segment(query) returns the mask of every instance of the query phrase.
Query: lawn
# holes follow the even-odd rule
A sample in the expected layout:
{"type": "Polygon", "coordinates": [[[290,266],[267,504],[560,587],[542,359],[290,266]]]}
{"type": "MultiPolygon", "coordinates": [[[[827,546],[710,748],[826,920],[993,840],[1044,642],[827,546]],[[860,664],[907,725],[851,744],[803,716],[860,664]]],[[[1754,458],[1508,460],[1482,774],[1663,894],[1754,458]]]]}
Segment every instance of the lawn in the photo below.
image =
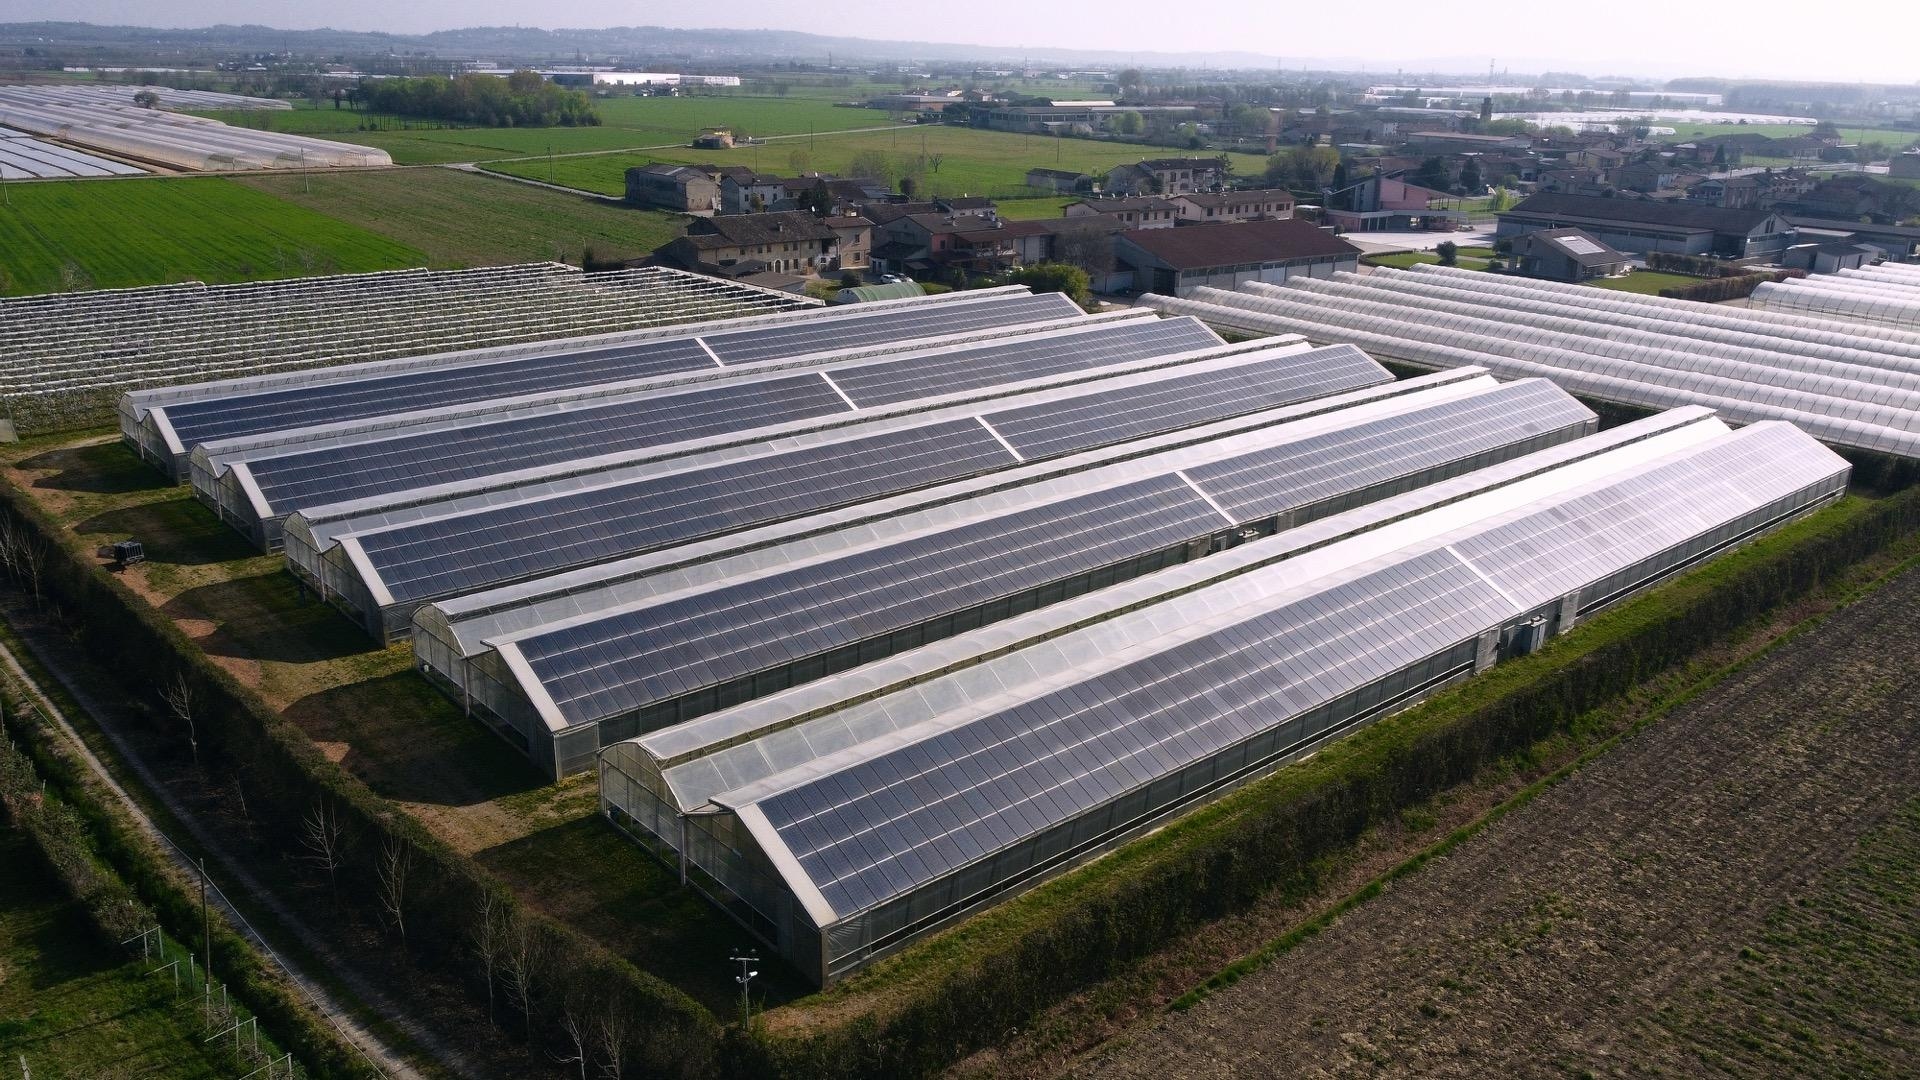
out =
{"type": "Polygon", "coordinates": [[[1589,283],[1602,288],[1652,295],[1657,295],[1661,289],[1693,285],[1707,279],[1681,274],[1636,269],[1624,277],[1600,279],[1589,283]]]}
{"type": "Polygon", "coordinates": [[[584,248],[591,247],[599,257],[640,257],[675,236],[683,219],[676,215],[630,207],[450,168],[341,173],[315,176],[259,176],[236,181],[258,191],[380,235],[424,253],[428,266],[447,268],[542,260],[581,261],[584,248]]]}
{"type": "Polygon", "coordinates": [[[203,1045],[191,999],[178,1004],[164,976],[149,976],[140,962],[101,941],[80,905],[66,898],[23,832],[0,826],[0,944],[0,1058],[8,1075],[47,1077],[163,1076],[171,1078],[231,1077],[237,1074],[226,1051],[203,1045]]]}
{"type": "MultiPolygon", "coordinates": [[[[1026,170],[1037,166],[1101,173],[1112,166],[1173,152],[1159,148],[931,125],[903,126],[887,131],[836,134],[723,150],[695,150],[688,148],[560,159],[551,163],[553,178],[562,185],[611,194],[623,193],[625,169],[657,161],[746,165],[760,171],[781,172],[793,169],[795,151],[806,154],[806,168],[848,176],[854,156],[871,151],[885,155],[893,180],[906,171],[921,172],[920,193],[931,195],[1025,196],[1035,194],[1025,183],[1026,170]]],[[[549,162],[543,158],[487,164],[487,169],[545,180],[549,175],[549,162]]],[[[1265,159],[1254,155],[1230,154],[1237,172],[1249,176],[1265,168],[1265,159]]]]}
{"type": "Polygon", "coordinates": [[[423,266],[427,256],[412,246],[334,218],[289,204],[226,178],[166,178],[104,182],[84,180],[8,185],[6,202],[0,205],[0,294],[24,294],[78,287],[122,287],[195,279],[212,283],[423,266]]]}
{"type": "MultiPolygon", "coordinates": [[[[1439,257],[1431,251],[1399,252],[1386,254],[1362,256],[1361,262],[1370,266],[1405,269],[1424,264],[1439,264],[1439,257]]],[[[1467,269],[1485,269],[1489,261],[1495,254],[1491,248],[1479,247],[1461,247],[1456,254],[1457,266],[1467,269]]]]}
{"type": "Polygon", "coordinates": [[[1083,198],[1082,196],[1048,196],[1046,197],[1010,199],[997,201],[997,212],[1003,218],[1011,220],[1036,220],[1063,217],[1064,207],[1083,198]]]}
{"type": "Polygon", "coordinates": [[[437,121],[325,108],[262,112],[216,112],[203,114],[237,125],[318,135],[387,150],[398,164],[428,164],[616,150],[687,143],[705,127],[730,127],[754,137],[801,134],[888,125],[893,122],[884,111],[836,107],[829,101],[805,98],[702,96],[678,98],[621,96],[603,99],[595,103],[604,123],[596,127],[512,128],[456,127],[437,121]]]}

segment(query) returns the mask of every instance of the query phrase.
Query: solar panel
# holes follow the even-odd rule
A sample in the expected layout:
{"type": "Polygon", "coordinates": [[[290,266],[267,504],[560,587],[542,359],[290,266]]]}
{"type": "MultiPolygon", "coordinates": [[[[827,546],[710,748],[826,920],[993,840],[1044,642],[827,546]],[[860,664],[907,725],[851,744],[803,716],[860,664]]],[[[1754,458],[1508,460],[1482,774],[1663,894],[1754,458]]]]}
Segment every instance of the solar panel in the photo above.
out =
{"type": "Polygon", "coordinates": [[[1219,514],[1177,477],[1160,476],[958,526],[939,532],[601,618],[583,621],[517,639],[518,648],[564,716],[577,724],[617,715],[790,661],[824,654],[841,647],[1134,557],[1224,526],[1219,514]]]}
{"type": "Polygon", "coordinates": [[[815,374],[723,385],[691,391],[375,441],[345,445],[249,461],[249,468],[268,504],[278,512],[438,484],[488,474],[679,441],[846,411],[846,404],[815,374]]]}
{"type": "MultiPolygon", "coordinates": [[[[715,359],[691,337],[625,343],[504,359],[494,362],[427,369],[343,382],[327,382],[266,392],[214,398],[165,406],[168,419],[183,446],[253,434],[643,378],[714,369],[715,359]]],[[[708,340],[728,345],[720,360],[732,364],[891,343],[996,326],[1014,326],[1067,317],[1079,310],[1063,297],[1053,294],[985,298],[976,302],[905,307],[856,316],[729,332],[708,340]]]]}
{"type": "Polygon", "coordinates": [[[1019,453],[1030,459],[1055,455],[1190,426],[1392,381],[1391,375],[1357,348],[1343,345],[1278,356],[1242,367],[1175,376],[1146,385],[1128,387],[988,414],[988,421],[1019,453]]]}
{"type": "Polygon", "coordinates": [[[1594,415],[1547,380],[1531,380],[1505,385],[1493,391],[1346,428],[1186,470],[1191,480],[1240,521],[1252,521],[1341,495],[1396,477],[1407,476],[1498,450],[1499,460],[1538,449],[1534,437],[1566,433],[1594,422],[1594,415]]]}
{"type": "Polygon", "coordinates": [[[1056,337],[962,348],[909,365],[881,361],[837,368],[830,374],[833,380],[860,408],[899,402],[933,395],[1062,373],[1113,363],[1217,347],[1222,341],[1195,320],[1139,320],[1117,323],[1065,339],[1056,337]]]}
{"type": "Polygon", "coordinates": [[[674,543],[873,498],[1015,463],[1014,457],[974,420],[960,420],[720,464],[712,467],[422,521],[357,537],[363,552],[396,602],[460,594],[507,582],[611,560],[674,543]]]}
{"type": "Polygon", "coordinates": [[[1070,318],[1084,313],[1063,294],[1022,295],[967,303],[903,307],[872,318],[852,321],[801,321],[768,328],[716,334],[704,339],[722,363],[729,366],[826,351],[848,349],[906,339],[1070,318]]]}
{"type": "Polygon", "coordinates": [[[1599,253],[1604,249],[1599,245],[1585,237],[1577,236],[1556,237],[1558,243],[1567,250],[1580,255],[1590,255],[1599,253]]]}

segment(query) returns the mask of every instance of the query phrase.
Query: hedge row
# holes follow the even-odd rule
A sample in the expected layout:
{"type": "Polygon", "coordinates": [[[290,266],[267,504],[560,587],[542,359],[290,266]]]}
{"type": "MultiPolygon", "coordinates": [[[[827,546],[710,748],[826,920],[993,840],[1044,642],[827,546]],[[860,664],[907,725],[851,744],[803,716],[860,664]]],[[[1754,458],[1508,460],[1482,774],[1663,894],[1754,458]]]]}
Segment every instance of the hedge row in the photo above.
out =
{"type": "Polygon", "coordinates": [[[1761,283],[1776,282],[1805,276],[1805,272],[1795,269],[1784,269],[1748,273],[1711,279],[1689,285],[1660,289],[1660,297],[1707,302],[1714,302],[1749,297],[1761,283]]]}
{"type": "MultiPolygon", "coordinates": [[[[617,1057],[635,1075],[700,1076],[714,1071],[720,1027],[710,1012],[675,988],[619,959],[591,940],[522,905],[470,861],[324,756],[306,735],[214,663],[170,621],[68,542],[63,530],[21,492],[0,485],[0,531],[11,525],[47,541],[37,591],[61,612],[91,655],[120,679],[133,699],[155,705],[168,687],[184,686],[190,700],[203,767],[244,787],[247,818],[268,847],[294,853],[308,851],[317,814],[336,832],[337,865],[329,876],[341,912],[373,924],[386,923],[380,868],[385,854],[400,849],[412,854],[404,899],[404,949],[416,963],[454,978],[480,1000],[500,997],[501,970],[489,981],[480,954],[511,952],[522,978],[510,1015],[523,1018],[529,1041],[558,1052],[573,1053],[566,1029],[588,1023],[611,1034],[602,1057],[617,1057]]],[[[146,713],[156,725],[165,723],[165,707],[146,713]]]]}
{"type": "Polygon", "coordinates": [[[1577,717],[1692,657],[1768,612],[1817,588],[1829,574],[1879,552],[1920,526],[1920,490],[1802,523],[1598,620],[1583,634],[1483,677],[1412,712],[1354,735],[1306,764],[1282,771],[1112,858],[1116,866],[1048,885],[1016,904],[1028,906],[1007,943],[918,988],[882,1021],[862,1021],[809,1039],[759,1043],[759,1068],[794,1076],[893,1077],[927,1075],[1026,1026],[1040,1011],[1205,924],[1274,895],[1300,896],[1313,889],[1327,860],[1381,822],[1566,727],[1577,717]]]}

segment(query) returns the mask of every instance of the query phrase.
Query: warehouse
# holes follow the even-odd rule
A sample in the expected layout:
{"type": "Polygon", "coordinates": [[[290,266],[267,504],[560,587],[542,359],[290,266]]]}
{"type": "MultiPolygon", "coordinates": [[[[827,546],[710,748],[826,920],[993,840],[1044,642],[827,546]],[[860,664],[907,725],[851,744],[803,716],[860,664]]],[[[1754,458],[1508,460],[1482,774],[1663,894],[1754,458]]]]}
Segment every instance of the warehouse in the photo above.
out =
{"type": "Polygon", "coordinates": [[[121,412],[123,438],[185,463],[192,449],[216,441],[229,452],[253,446],[290,444],[296,432],[331,437],[393,425],[395,416],[490,402],[512,403],[643,379],[662,386],[667,375],[689,382],[719,378],[738,370],[765,370],[777,361],[802,364],[933,337],[996,336],[1018,326],[1056,324],[1085,318],[1076,306],[1059,296],[1036,296],[1019,288],[990,291],[959,301],[942,298],[867,307],[851,317],[830,317],[819,307],[727,319],[729,298],[655,296],[666,327],[261,376],[126,395],[121,412]],[[697,332],[680,324],[700,319],[697,332]]]}
{"type": "MultiPolygon", "coordinates": [[[[748,445],[667,462],[644,462],[604,473],[586,484],[576,477],[557,493],[549,483],[489,494],[482,505],[399,521],[387,512],[343,520],[338,527],[297,513],[288,522],[285,545],[291,569],[382,639],[405,630],[420,604],[635,556],[649,550],[879,498],[1020,464],[1086,445],[1035,446],[994,431],[976,408],[935,420],[946,410],[911,415],[879,432],[864,424],[822,432],[803,445],[785,438],[776,446],[748,445]]],[[[1389,379],[1387,372],[1352,348],[1339,347],[1337,364],[1293,366],[1290,354],[1306,347],[1263,340],[1177,370],[1213,371],[1223,366],[1244,376],[1233,403],[1247,412],[1314,393],[1354,388],[1389,379]]],[[[1118,440],[1138,432],[1113,417],[1101,426],[1118,440]]],[[[1178,425],[1179,409],[1167,409],[1141,420],[1178,425]]]]}
{"type": "MultiPolygon", "coordinates": [[[[1684,348],[1657,333],[1650,344],[1624,339],[1621,328],[1598,323],[1578,334],[1542,328],[1542,316],[1520,313],[1488,295],[1485,318],[1457,316],[1409,303],[1383,303],[1312,294],[1302,287],[1280,289],[1256,284],[1237,294],[1203,288],[1189,300],[1148,296],[1142,303],[1169,313],[1197,315],[1219,326],[1250,332],[1298,333],[1316,342],[1351,341],[1379,357],[1425,368],[1483,365],[1506,377],[1550,377],[1584,398],[1637,408],[1667,408],[1683,404],[1706,404],[1736,424],[1775,418],[1795,423],[1831,445],[1897,457],[1920,457],[1920,400],[1908,381],[1914,373],[1904,358],[1881,355],[1879,368],[1828,360],[1788,348],[1754,351],[1737,346],[1687,342],[1684,348]]],[[[1369,275],[1390,284],[1399,274],[1369,275]]],[[[1548,284],[1491,281],[1490,286],[1548,284]]]]}
{"type": "Polygon", "coordinates": [[[1596,418],[1548,382],[1531,380],[1501,386],[1482,380],[1341,410],[1285,425],[1011,488],[724,558],[712,558],[634,583],[629,603],[491,639],[491,644],[520,691],[505,714],[513,725],[572,740],[597,727],[602,744],[680,721],[1119,581],[1243,543],[1248,539],[1592,431],[1596,418]]]}
{"type": "Polygon", "coordinates": [[[671,386],[657,392],[629,382],[611,396],[590,396],[507,411],[468,415],[474,407],[442,409],[421,417],[442,417],[385,435],[365,431],[334,441],[312,439],[288,448],[258,447],[228,457],[217,443],[203,444],[191,455],[195,493],[226,520],[267,550],[279,544],[281,522],[296,510],[433,488],[489,475],[504,475],[651,448],[662,458],[755,440],[750,432],[841,426],[874,416],[923,409],[933,398],[964,400],[996,396],[1004,385],[1037,379],[1077,380],[1105,366],[1225,347],[1223,341],[1194,320],[1159,321],[1136,313],[1089,317],[1081,325],[984,343],[905,352],[877,360],[842,361],[803,371],[742,375],[706,384],[671,386]]]}
{"type": "MultiPolygon", "coordinates": [[[[817,982],[829,982],[943,924],[1056,873],[1230,787],[1557,633],[1619,599],[1843,494],[1847,464],[1786,424],[1762,423],[1651,459],[1635,445],[1136,609],[883,697],[852,701],[866,684],[848,687],[841,720],[860,740],[710,797],[715,811],[690,818],[689,853],[720,904],[817,982]],[[1594,479],[1595,461],[1613,468],[1594,479]]],[[[611,770],[602,798],[615,820],[627,826],[625,770],[611,770]]],[[[1225,556],[1253,559],[1264,545],[1286,546],[1284,534],[1246,544],[1225,556]]],[[[1206,562],[1166,571],[1198,573],[1206,562]]]]}

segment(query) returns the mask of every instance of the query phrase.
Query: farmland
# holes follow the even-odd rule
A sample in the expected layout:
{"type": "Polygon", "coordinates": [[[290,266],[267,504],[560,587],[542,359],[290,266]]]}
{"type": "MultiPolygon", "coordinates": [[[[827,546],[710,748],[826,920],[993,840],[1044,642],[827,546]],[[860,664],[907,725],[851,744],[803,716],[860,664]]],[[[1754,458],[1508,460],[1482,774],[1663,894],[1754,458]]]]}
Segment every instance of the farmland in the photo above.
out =
{"type": "Polygon", "coordinates": [[[452,268],[540,260],[579,262],[586,247],[602,258],[641,256],[675,236],[681,219],[674,215],[619,205],[449,168],[342,173],[309,177],[259,176],[236,181],[290,203],[383,236],[423,253],[429,267],[452,268]]]}
{"type": "MultiPolygon", "coordinates": [[[[1802,124],[1757,124],[1661,122],[1661,126],[1672,126],[1675,130],[1675,135],[1668,137],[1676,141],[1688,141],[1717,136],[1740,134],[1755,134],[1777,139],[1806,135],[1811,131],[1811,126],[1802,124]]],[[[1838,132],[1845,143],[1854,143],[1874,141],[1886,143],[1894,147],[1904,147],[1920,139],[1920,131],[1906,129],[1843,127],[1838,132]]]]}
{"type": "Polygon", "coordinates": [[[881,126],[893,123],[885,112],[839,107],[823,100],[730,96],[693,96],[689,97],[612,97],[595,102],[603,124],[594,127],[510,128],[452,127],[439,122],[329,109],[206,114],[230,123],[334,138],[388,150],[397,164],[429,164],[617,150],[686,143],[704,127],[731,127],[755,137],[881,126]]]}
{"type": "Polygon", "coordinates": [[[1596,287],[1648,295],[1657,295],[1662,289],[1683,287],[1699,284],[1701,278],[1675,273],[1637,269],[1623,277],[1604,278],[1590,282],[1596,287]]]}
{"type": "MultiPolygon", "coordinates": [[[[560,159],[551,163],[555,183],[608,194],[622,194],[626,168],[658,161],[698,164],[738,164],[764,171],[781,172],[802,168],[850,176],[855,156],[872,152],[885,156],[893,180],[904,174],[918,173],[920,193],[931,195],[984,194],[994,196],[1031,194],[1024,181],[1028,169],[1041,166],[1101,173],[1116,165],[1171,151],[1139,146],[922,124],[885,131],[836,134],[712,152],[678,147],[664,150],[560,159]]],[[[549,177],[549,162],[543,158],[489,163],[489,170],[544,180],[549,177]]],[[[1237,173],[1251,175],[1265,168],[1264,159],[1254,155],[1230,154],[1237,173]]]]}
{"type": "Polygon", "coordinates": [[[99,940],[81,904],[65,899],[26,835],[0,823],[0,950],[0,1056],[10,1073],[25,1066],[36,1076],[56,1077],[160,1075],[184,1078],[233,1076],[226,1053],[203,1048],[191,1002],[180,1005],[165,978],[145,975],[145,966],[99,940]]]}
{"type": "Polygon", "coordinates": [[[426,256],[409,245],[308,209],[294,208],[265,193],[219,177],[102,182],[70,181],[9,185],[7,203],[0,206],[0,293],[21,294],[77,287],[117,287],[194,279],[211,283],[420,266],[426,256]]]}
{"type": "Polygon", "coordinates": [[[1920,598],[1920,572],[1910,571],[1742,668],[1438,860],[1189,1010],[1164,1015],[1079,1066],[1076,1076],[1209,1076],[1229,1067],[1270,1076],[1318,1070],[1486,1075],[1614,1073],[1626,1064],[1647,1075],[1897,1075],[1909,1071],[1920,1044],[1915,1001],[1914,904],[1920,809],[1909,799],[1920,777],[1920,742],[1912,734],[1917,677],[1907,661],[1920,637],[1903,614],[1920,598]],[[1862,651],[1860,635],[1896,636],[1862,651]]]}

